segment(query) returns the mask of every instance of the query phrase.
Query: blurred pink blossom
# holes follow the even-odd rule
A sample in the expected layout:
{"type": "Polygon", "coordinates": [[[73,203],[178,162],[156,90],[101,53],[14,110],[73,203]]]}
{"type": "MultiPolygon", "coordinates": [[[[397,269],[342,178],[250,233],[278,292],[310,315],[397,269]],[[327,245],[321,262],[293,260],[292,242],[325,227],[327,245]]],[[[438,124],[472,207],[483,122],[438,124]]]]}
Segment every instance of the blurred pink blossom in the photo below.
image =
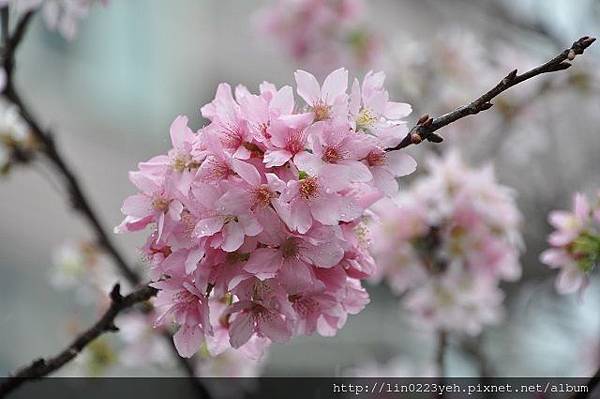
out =
{"type": "Polygon", "coordinates": [[[442,157],[432,157],[429,162],[427,175],[417,179],[411,186],[396,197],[393,205],[390,200],[383,200],[374,207],[375,214],[371,239],[374,256],[381,268],[377,277],[384,278],[394,292],[402,297],[403,305],[417,322],[434,330],[461,332],[471,335],[478,335],[484,326],[498,322],[503,314],[502,304],[503,294],[499,287],[501,280],[518,280],[521,272],[519,257],[522,244],[519,229],[521,218],[511,190],[498,184],[490,167],[471,169],[461,159],[457,152],[452,151],[442,157]]]}

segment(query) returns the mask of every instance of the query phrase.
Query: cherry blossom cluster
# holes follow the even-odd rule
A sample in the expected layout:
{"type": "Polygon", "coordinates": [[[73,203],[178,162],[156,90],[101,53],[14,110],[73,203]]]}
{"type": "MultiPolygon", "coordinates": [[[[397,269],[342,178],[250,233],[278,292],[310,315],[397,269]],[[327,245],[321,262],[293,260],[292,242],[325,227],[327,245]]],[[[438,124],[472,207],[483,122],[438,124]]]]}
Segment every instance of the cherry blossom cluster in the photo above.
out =
{"type": "Polygon", "coordinates": [[[297,62],[319,72],[326,72],[341,65],[346,65],[362,69],[366,66],[371,66],[378,57],[381,43],[363,23],[366,12],[365,3],[361,0],[275,0],[257,14],[257,20],[258,30],[265,38],[277,40],[282,48],[297,62]]]}
{"type": "Polygon", "coordinates": [[[550,213],[549,222],[555,229],[548,238],[548,243],[552,246],[541,254],[541,261],[552,268],[560,269],[555,285],[558,292],[562,294],[572,293],[578,291],[582,292],[588,284],[591,272],[597,267],[600,260],[600,192],[596,197],[595,202],[591,204],[586,196],[580,193],[575,193],[573,201],[573,210],[569,211],[557,210],[550,213]]]}
{"type": "Polygon", "coordinates": [[[86,18],[92,6],[96,3],[107,4],[109,0],[0,0],[0,7],[10,5],[19,13],[23,13],[39,9],[43,16],[46,25],[50,30],[59,32],[66,40],[73,40],[77,33],[79,21],[86,18]]]}
{"type": "Polygon", "coordinates": [[[503,293],[499,288],[500,281],[519,279],[521,271],[519,257],[521,242],[519,227],[521,216],[515,204],[512,192],[507,188],[498,184],[491,167],[471,169],[464,164],[457,152],[452,151],[443,157],[430,158],[428,165],[429,174],[421,177],[408,189],[395,198],[395,204],[387,204],[380,210],[376,209],[371,238],[374,256],[386,281],[394,293],[402,296],[403,304],[418,323],[439,331],[462,332],[472,335],[478,334],[484,325],[496,322],[502,314],[503,293]]]}
{"type": "Polygon", "coordinates": [[[178,116],[169,128],[173,148],[166,153],[139,164],[139,170],[130,173],[130,179],[140,192],[125,200],[122,211],[126,216],[116,232],[133,232],[151,226],[151,233],[143,250],[151,262],[151,277],[159,291],[155,304],[161,314],[156,321],[157,326],[175,321],[179,328],[173,339],[181,356],[191,357],[205,342],[209,353],[215,355],[229,347],[255,353],[272,342],[287,342],[292,336],[318,333],[325,336],[335,335],[349,315],[359,313],[370,300],[360,281],[374,274],[375,265],[367,249],[362,218],[366,209],[385,195],[394,195],[399,189],[395,178],[414,172],[417,163],[403,151],[385,151],[401,141],[408,129],[403,119],[412,111],[408,104],[392,102],[384,86],[384,73],[368,73],[361,84],[356,78],[348,94],[348,72],[342,68],[330,73],[321,86],[314,76],[304,71],[295,72],[296,92],[303,101],[298,103],[290,86],[278,88],[269,83],[262,83],[257,95],[242,86],[236,87],[234,93],[228,84],[219,84],[214,100],[201,108],[201,114],[211,122],[194,134],[185,116],[178,116]]]}

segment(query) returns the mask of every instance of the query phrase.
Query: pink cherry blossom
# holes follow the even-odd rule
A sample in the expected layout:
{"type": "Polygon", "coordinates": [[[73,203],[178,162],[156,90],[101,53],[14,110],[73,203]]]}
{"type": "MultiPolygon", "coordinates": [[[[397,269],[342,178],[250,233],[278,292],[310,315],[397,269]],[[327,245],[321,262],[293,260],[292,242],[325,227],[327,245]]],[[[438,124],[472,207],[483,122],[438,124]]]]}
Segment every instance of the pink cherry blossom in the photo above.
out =
{"type": "Polygon", "coordinates": [[[253,278],[245,281],[236,287],[234,291],[240,300],[229,307],[225,314],[233,318],[230,325],[230,342],[233,348],[238,348],[246,343],[255,332],[260,337],[265,337],[274,342],[284,343],[292,337],[292,311],[284,292],[275,280],[261,281],[253,278]]]}
{"type": "Polygon", "coordinates": [[[560,270],[555,282],[556,290],[563,295],[579,291],[581,293],[588,285],[590,273],[596,268],[600,258],[600,221],[596,216],[600,208],[598,200],[593,207],[583,193],[575,193],[573,200],[573,211],[554,211],[549,214],[548,220],[555,229],[548,237],[548,243],[552,246],[540,255],[540,260],[552,268],[556,268],[560,270]]]}
{"type": "Polygon", "coordinates": [[[360,161],[368,155],[368,143],[358,134],[347,130],[347,123],[329,123],[317,122],[307,131],[311,152],[301,152],[294,157],[294,161],[298,168],[312,176],[319,176],[329,190],[338,191],[346,187],[351,183],[372,181],[373,177],[365,164],[360,161]]]}
{"type": "Polygon", "coordinates": [[[398,144],[408,132],[407,122],[402,119],[411,114],[412,110],[410,104],[389,101],[389,94],[384,87],[385,76],[383,72],[374,73],[370,71],[364,76],[362,86],[356,78],[352,87],[349,106],[353,125],[357,131],[362,131],[375,137],[379,146],[386,147],[392,147],[398,144]]]}
{"type": "MultiPolygon", "coordinates": [[[[139,192],[126,199],[122,208],[125,218],[115,231],[128,232],[150,228],[142,251],[149,264],[149,275],[159,292],[156,304],[159,309],[158,326],[173,321],[178,327],[174,342],[181,355],[188,357],[205,347],[213,357],[235,350],[256,357],[273,342],[286,342],[297,335],[335,335],[345,324],[349,316],[360,312],[370,300],[360,282],[376,273],[376,264],[369,252],[370,241],[363,219],[371,206],[397,189],[396,178],[415,171],[415,162],[403,151],[386,151],[385,142],[373,134],[357,128],[350,110],[347,90],[348,72],[342,68],[330,73],[321,86],[311,74],[301,71],[296,72],[297,93],[305,102],[295,98],[290,86],[277,87],[264,81],[256,95],[243,86],[219,85],[214,100],[201,108],[201,114],[211,122],[197,131],[189,127],[186,116],[178,116],[170,126],[171,150],[139,164],[139,170],[129,174],[139,192]]],[[[390,104],[379,74],[373,74],[364,85],[365,99],[377,91],[390,104]]]]}
{"type": "Polygon", "coordinates": [[[180,279],[172,276],[170,279],[153,283],[152,286],[160,290],[154,303],[159,311],[159,315],[155,321],[156,325],[162,325],[172,319],[179,324],[179,328],[174,337],[174,343],[181,356],[190,357],[197,351],[200,345],[204,340],[204,334],[212,335],[212,327],[209,320],[208,300],[205,295],[206,289],[201,283],[190,278],[180,279]]]}
{"type": "Polygon", "coordinates": [[[321,86],[314,75],[302,70],[295,71],[295,77],[297,85],[297,94],[307,103],[315,121],[321,121],[329,119],[339,116],[346,116],[348,104],[347,103],[348,71],[341,67],[328,75],[321,86]]]}
{"type": "Polygon", "coordinates": [[[375,35],[365,22],[367,13],[365,2],[361,0],[274,0],[257,14],[258,31],[264,38],[276,41],[284,51],[296,61],[321,73],[341,65],[349,65],[355,68],[363,68],[376,62],[381,49],[375,35]]]}
{"type": "Polygon", "coordinates": [[[373,207],[374,217],[372,237],[374,256],[382,269],[374,275],[375,282],[384,278],[395,294],[402,295],[402,304],[410,313],[414,321],[435,330],[459,332],[474,335],[479,334],[484,326],[498,322],[503,314],[502,304],[503,294],[499,287],[500,281],[519,279],[521,272],[519,255],[522,248],[519,229],[521,218],[511,191],[497,183],[491,168],[470,169],[462,160],[457,152],[451,151],[446,156],[430,158],[428,174],[416,180],[408,189],[403,191],[392,200],[384,199],[373,207]]]}

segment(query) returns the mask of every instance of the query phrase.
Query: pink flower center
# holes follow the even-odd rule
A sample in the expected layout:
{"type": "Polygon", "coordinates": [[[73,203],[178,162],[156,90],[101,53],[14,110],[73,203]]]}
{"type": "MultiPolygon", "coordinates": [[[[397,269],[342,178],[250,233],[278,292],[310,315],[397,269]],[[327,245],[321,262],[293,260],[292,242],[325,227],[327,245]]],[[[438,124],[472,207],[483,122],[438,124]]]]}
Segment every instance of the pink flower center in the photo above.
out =
{"type": "Polygon", "coordinates": [[[264,123],[259,124],[259,128],[262,134],[265,138],[269,139],[271,138],[271,134],[268,131],[268,124],[264,123]]]}
{"type": "Polygon", "coordinates": [[[263,207],[261,208],[267,207],[270,203],[272,198],[274,198],[274,193],[269,189],[268,185],[264,184],[255,189],[253,193],[254,197],[253,202],[253,207],[263,207]]]}
{"type": "Polygon", "coordinates": [[[294,131],[288,138],[286,142],[286,148],[290,153],[295,154],[296,154],[304,150],[303,136],[303,132],[301,131],[294,131]]]}
{"type": "Polygon", "coordinates": [[[166,258],[167,257],[172,253],[171,247],[167,245],[167,246],[160,247],[156,247],[152,246],[149,250],[152,255],[161,254],[166,258]]]}
{"type": "Polygon", "coordinates": [[[330,107],[327,105],[319,101],[313,106],[313,111],[315,115],[315,120],[317,121],[321,121],[326,120],[330,118],[330,107]]]}
{"type": "Polygon", "coordinates": [[[182,290],[174,294],[173,301],[180,304],[191,305],[195,303],[198,302],[198,297],[187,290],[182,290]]]}
{"type": "Polygon", "coordinates": [[[232,174],[230,169],[228,165],[213,158],[208,158],[203,162],[208,163],[207,169],[210,173],[207,173],[206,179],[210,181],[224,180],[232,174]]]}
{"type": "Polygon", "coordinates": [[[300,181],[299,193],[302,198],[307,200],[312,199],[318,196],[319,190],[319,186],[318,181],[316,177],[308,177],[300,181]]]}
{"type": "Polygon", "coordinates": [[[222,124],[223,129],[223,133],[221,136],[221,141],[224,147],[230,149],[235,150],[240,147],[243,143],[243,135],[240,131],[240,127],[236,125],[228,124],[222,124]]]}
{"type": "Polygon", "coordinates": [[[165,198],[161,197],[158,197],[153,200],[152,205],[154,209],[161,212],[165,212],[168,210],[170,201],[165,198]]]}
{"type": "Polygon", "coordinates": [[[369,166],[383,166],[385,163],[386,159],[386,155],[384,151],[380,150],[378,151],[372,151],[367,155],[366,159],[369,166]]]}
{"type": "Polygon", "coordinates": [[[318,307],[318,303],[314,300],[312,298],[304,297],[300,295],[292,295],[288,298],[292,303],[292,305],[295,311],[304,318],[305,318],[310,314],[315,311],[318,307]]]}
{"type": "Polygon", "coordinates": [[[299,251],[298,250],[298,246],[296,240],[293,238],[288,238],[281,244],[280,249],[281,252],[284,259],[286,259],[297,255],[299,251]]]}
{"type": "Polygon", "coordinates": [[[186,209],[184,209],[181,214],[181,219],[183,226],[184,232],[186,236],[191,237],[194,230],[195,229],[196,221],[193,215],[186,209]]]}
{"type": "Polygon", "coordinates": [[[335,163],[343,159],[343,158],[339,151],[334,147],[328,146],[325,150],[322,157],[323,161],[330,163],[335,163]]]}
{"type": "Polygon", "coordinates": [[[272,289],[267,283],[260,281],[256,281],[252,288],[252,295],[251,297],[253,301],[260,301],[266,298],[271,294],[273,290],[272,289]]]}

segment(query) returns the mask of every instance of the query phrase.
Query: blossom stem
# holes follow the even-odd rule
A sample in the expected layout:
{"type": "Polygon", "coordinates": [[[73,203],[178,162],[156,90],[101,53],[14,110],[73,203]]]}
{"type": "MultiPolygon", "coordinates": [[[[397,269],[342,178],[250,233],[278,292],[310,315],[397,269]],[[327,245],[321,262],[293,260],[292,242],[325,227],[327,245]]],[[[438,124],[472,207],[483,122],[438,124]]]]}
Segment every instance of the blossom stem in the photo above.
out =
{"type": "MultiPolygon", "coordinates": [[[[24,14],[17,23],[12,34],[8,33],[3,39],[3,47],[0,55],[2,63],[6,73],[6,85],[2,94],[17,107],[21,115],[30,128],[33,136],[41,145],[41,151],[62,176],[73,207],[80,213],[95,233],[97,242],[102,249],[110,256],[124,278],[133,286],[138,286],[142,280],[140,274],[130,266],[109,237],[104,227],[72,169],[66,162],[56,145],[52,133],[44,130],[22,99],[14,84],[14,70],[16,50],[23,39],[34,14],[34,10],[24,14]]],[[[170,334],[164,333],[165,338],[175,358],[189,377],[195,377],[194,365],[189,360],[180,357],[174,347],[170,334]]],[[[55,361],[40,369],[40,364],[30,366],[35,372],[47,371],[47,374],[56,370],[72,359],[76,354],[72,356],[61,356],[55,361]]],[[[195,388],[201,397],[209,398],[208,390],[196,380],[192,380],[195,388]]],[[[2,16],[2,32],[9,32],[8,17],[2,16]]],[[[89,331],[77,338],[76,342],[85,342],[81,349],[92,340],[86,341],[86,335],[89,331]]],[[[18,383],[13,382],[16,388],[26,380],[20,379],[18,383]]],[[[146,287],[140,289],[155,292],[154,289],[146,287]]],[[[8,9],[4,8],[1,13],[7,13],[8,9]]],[[[38,374],[42,376],[46,374],[38,374]]]]}
{"type": "Polygon", "coordinates": [[[493,105],[491,101],[505,91],[514,86],[539,75],[568,69],[572,64],[568,61],[572,61],[577,55],[583,54],[586,49],[593,44],[596,39],[592,37],[586,36],[574,42],[570,48],[564,50],[559,54],[547,62],[528,71],[520,75],[516,69],[512,71],[495,86],[487,92],[469,104],[459,107],[455,110],[438,117],[432,118],[427,115],[423,116],[398,145],[387,149],[387,151],[391,151],[401,149],[413,144],[417,144],[425,140],[436,143],[443,141],[443,138],[434,132],[462,118],[490,109],[493,105]]]}
{"type": "Polygon", "coordinates": [[[9,377],[0,386],[0,398],[4,398],[11,392],[27,381],[33,379],[37,379],[48,375],[56,371],[73,359],[89,344],[101,335],[107,332],[115,332],[119,330],[114,323],[118,314],[132,307],[137,304],[144,302],[156,295],[157,290],[149,286],[145,286],[136,290],[124,297],[120,294],[120,287],[117,283],[113,288],[110,294],[111,304],[99,320],[91,327],[77,336],[71,344],[57,355],[46,359],[41,358],[34,361],[29,365],[20,369],[9,377]]]}

